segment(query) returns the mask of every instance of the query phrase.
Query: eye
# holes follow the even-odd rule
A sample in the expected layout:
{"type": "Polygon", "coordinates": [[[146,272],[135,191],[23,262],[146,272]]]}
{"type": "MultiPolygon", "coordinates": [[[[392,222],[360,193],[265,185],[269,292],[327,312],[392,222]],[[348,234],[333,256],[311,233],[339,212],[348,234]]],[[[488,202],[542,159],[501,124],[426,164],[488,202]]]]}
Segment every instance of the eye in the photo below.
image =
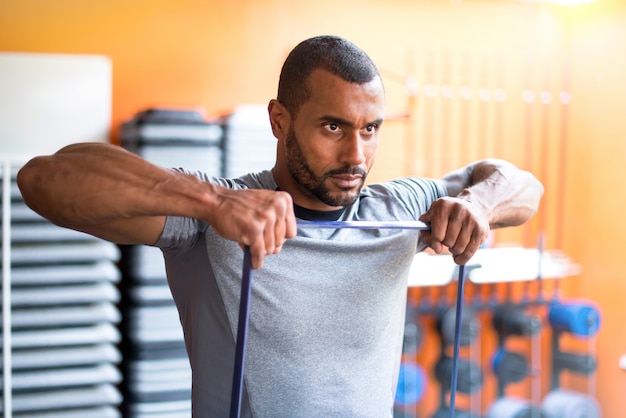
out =
{"type": "Polygon", "coordinates": [[[324,132],[328,135],[332,135],[330,136],[335,137],[339,135],[343,135],[343,131],[341,126],[339,123],[335,122],[328,122],[323,125],[324,132]]]}
{"type": "Polygon", "coordinates": [[[372,124],[368,125],[363,129],[363,133],[366,134],[371,135],[375,134],[378,128],[378,125],[376,124],[372,124]]]}

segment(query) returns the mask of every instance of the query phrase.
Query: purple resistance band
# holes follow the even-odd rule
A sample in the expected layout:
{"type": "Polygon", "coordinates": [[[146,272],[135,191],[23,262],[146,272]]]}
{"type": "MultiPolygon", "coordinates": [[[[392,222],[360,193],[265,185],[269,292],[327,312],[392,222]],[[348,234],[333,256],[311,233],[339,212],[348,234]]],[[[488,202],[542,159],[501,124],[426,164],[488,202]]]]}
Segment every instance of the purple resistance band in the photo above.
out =
{"type": "MultiPolygon", "coordinates": [[[[248,330],[252,274],[250,247],[246,245],[244,252],[241,292],[233,378],[231,396],[230,418],[239,418],[240,414],[242,395],[246,345],[248,330]]],[[[388,222],[380,221],[298,221],[298,228],[312,228],[343,229],[347,228],[358,229],[402,229],[429,230],[430,226],[426,223],[419,221],[392,221],[388,222]]],[[[458,360],[460,348],[460,341],[465,273],[465,265],[460,265],[458,271],[458,288],[457,293],[454,344],[450,396],[450,417],[455,418],[455,405],[458,374],[458,360]]]]}

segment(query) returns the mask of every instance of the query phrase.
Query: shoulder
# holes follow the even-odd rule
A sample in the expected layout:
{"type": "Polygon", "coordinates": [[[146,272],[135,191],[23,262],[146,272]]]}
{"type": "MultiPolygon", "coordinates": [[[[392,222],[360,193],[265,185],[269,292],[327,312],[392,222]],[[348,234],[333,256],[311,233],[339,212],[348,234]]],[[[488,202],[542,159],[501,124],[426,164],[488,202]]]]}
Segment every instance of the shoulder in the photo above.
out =
{"type": "Polygon", "coordinates": [[[405,219],[416,220],[423,213],[427,211],[435,200],[447,195],[447,191],[443,182],[439,180],[415,177],[405,177],[381,183],[377,183],[366,186],[360,194],[356,211],[361,219],[369,219],[372,214],[378,219],[405,219]]]}
{"type": "Polygon", "coordinates": [[[436,199],[448,195],[448,193],[445,182],[439,179],[416,177],[404,177],[385,182],[368,185],[364,190],[364,194],[373,196],[388,195],[402,198],[408,196],[427,199],[436,199]]]}
{"type": "MultiPolygon", "coordinates": [[[[206,221],[186,217],[176,216],[167,216],[164,228],[159,239],[154,245],[171,254],[181,254],[187,252],[197,243],[199,238],[206,232],[209,226],[206,221]]],[[[257,189],[275,189],[276,186],[270,171],[268,170],[257,173],[250,173],[237,178],[227,178],[212,176],[200,171],[192,171],[181,168],[176,168],[175,171],[186,174],[195,176],[204,181],[234,190],[257,189]]]]}
{"type": "Polygon", "coordinates": [[[204,181],[234,190],[249,189],[266,189],[273,190],[277,188],[270,169],[255,173],[248,173],[236,178],[228,178],[209,175],[207,173],[200,171],[192,171],[181,168],[176,168],[175,171],[195,176],[204,181]]]}

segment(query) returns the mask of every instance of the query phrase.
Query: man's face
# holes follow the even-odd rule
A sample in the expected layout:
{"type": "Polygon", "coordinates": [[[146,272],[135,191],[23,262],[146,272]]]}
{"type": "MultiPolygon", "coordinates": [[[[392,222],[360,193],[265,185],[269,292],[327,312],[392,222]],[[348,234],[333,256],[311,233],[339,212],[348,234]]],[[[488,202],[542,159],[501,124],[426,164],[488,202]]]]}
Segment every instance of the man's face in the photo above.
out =
{"type": "Polygon", "coordinates": [[[350,83],[326,71],[317,70],[309,77],[310,98],[302,105],[285,138],[284,148],[286,159],[286,166],[304,198],[314,203],[310,208],[326,209],[344,206],[353,203],[363,186],[373,162],[378,143],[380,126],[384,116],[384,93],[381,80],[377,78],[365,84],[350,83]]]}
{"type": "Polygon", "coordinates": [[[346,165],[318,174],[315,173],[304,154],[300,146],[296,134],[291,128],[286,139],[287,165],[289,172],[303,191],[327,205],[332,207],[345,206],[353,203],[363,185],[368,173],[365,169],[359,166],[352,166],[346,165]],[[348,180],[353,179],[352,183],[348,183],[342,187],[338,186],[339,192],[331,192],[330,184],[333,178],[344,178],[348,180]]]}

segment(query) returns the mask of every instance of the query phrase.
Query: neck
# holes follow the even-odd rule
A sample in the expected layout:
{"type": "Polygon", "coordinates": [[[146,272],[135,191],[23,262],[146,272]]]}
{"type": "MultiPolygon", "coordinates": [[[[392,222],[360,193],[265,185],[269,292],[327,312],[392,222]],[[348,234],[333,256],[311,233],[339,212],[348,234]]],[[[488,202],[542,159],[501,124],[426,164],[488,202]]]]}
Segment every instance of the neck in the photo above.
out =
{"type": "Polygon", "coordinates": [[[295,206],[314,211],[322,212],[329,211],[344,210],[342,206],[337,207],[328,205],[322,202],[315,197],[308,194],[302,190],[301,186],[297,183],[286,169],[281,169],[278,164],[272,169],[272,173],[275,182],[279,190],[284,191],[290,194],[295,206]]]}

